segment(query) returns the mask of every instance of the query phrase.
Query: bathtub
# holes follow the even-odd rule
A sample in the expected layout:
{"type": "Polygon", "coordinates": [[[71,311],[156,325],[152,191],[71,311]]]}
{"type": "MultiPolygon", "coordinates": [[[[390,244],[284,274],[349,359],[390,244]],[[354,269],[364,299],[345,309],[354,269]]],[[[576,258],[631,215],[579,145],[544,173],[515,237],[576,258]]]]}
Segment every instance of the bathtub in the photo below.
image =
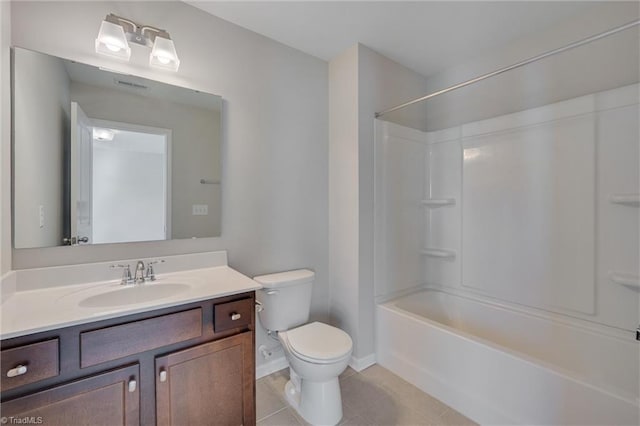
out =
{"type": "Polygon", "coordinates": [[[618,331],[561,316],[514,308],[484,300],[449,293],[438,290],[424,290],[376,306],[377,362],[480,424],[554,424],[639,425],[639,344],[629,332],[618,331]]]}

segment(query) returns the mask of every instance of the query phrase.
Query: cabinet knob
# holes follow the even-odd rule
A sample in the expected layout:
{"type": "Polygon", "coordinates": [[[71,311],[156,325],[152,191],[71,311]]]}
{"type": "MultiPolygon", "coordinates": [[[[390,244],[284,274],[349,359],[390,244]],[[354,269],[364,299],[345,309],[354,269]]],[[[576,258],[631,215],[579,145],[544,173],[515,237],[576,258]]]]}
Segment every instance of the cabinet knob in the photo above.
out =
{"type": "Polygon", "coordinates": [[[22,375],[27,373],[27,366],[23,365],[19,365],[14,368],[8,370],[6,376],[9,377],[14,377],[22,375]]]}
{"type": "Polygon", "coordinates": [[[129,381],[128,386],[128,391],[131,393],[135,392],[137,387],[137,381],[133,379],[129,381]]]}
{"type": "Polygon", "coordinates": [[[160,383],[161,382],[166,382],[167,378],[167,374],[166,370],[161,370],[159,374],[160,383]]]}
{"type": "Polygon", "coordinates": [[[241,318],[241,314],[235,312],[231,314],[231,320],[234,321],[239,320],[241,318]]]}

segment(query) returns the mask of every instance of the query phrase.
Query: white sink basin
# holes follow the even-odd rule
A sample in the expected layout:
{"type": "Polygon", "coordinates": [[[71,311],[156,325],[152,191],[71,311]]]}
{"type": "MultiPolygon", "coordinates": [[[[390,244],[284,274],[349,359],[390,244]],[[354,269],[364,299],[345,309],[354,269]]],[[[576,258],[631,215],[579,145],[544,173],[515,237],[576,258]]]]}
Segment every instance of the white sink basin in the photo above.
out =
{"type": "Polygon", "coordinates": [[[128,305],[141,303],[169,297],[188,290],[191,286],[186,284],[178,283],[170,283],[165,282],[161,283],[149,283],[137,285],[133,284],[131,285],[123,286],[119,289],[87,297],[81,300],[78,305],[82,307],[104,307],[128,305]]]}

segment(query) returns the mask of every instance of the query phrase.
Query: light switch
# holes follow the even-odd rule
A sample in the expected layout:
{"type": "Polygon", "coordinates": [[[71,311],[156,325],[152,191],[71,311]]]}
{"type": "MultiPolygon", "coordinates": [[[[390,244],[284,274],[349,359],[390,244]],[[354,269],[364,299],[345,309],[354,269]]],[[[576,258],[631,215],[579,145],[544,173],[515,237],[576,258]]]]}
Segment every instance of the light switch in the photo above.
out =
{"type": "Polygon", "coordinates": [[[195,215],[208,215],[208,205],[192,205],[192,214],[195,215]]]}
{"type": "Polygon", "coordinates": [[[42,228],[44,227],[45,215],[44,211],[44,207],[43,205],[39,205],[39,227],[42,228]]]}

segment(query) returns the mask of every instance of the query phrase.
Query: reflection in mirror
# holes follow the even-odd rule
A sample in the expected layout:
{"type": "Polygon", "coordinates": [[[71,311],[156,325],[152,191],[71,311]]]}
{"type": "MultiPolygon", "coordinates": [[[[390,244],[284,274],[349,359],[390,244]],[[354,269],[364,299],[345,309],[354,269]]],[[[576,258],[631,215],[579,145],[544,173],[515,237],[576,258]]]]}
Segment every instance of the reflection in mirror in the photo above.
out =
{"type": "Polygon", "coordinates": [[[28,248],[66,245],[111,243],[219,236],[221,215],[220,158],[221,136],[221,97],[133,76],[125,75],[19,48],[13,48],[13,96],[14,248],[28,248]]]}

